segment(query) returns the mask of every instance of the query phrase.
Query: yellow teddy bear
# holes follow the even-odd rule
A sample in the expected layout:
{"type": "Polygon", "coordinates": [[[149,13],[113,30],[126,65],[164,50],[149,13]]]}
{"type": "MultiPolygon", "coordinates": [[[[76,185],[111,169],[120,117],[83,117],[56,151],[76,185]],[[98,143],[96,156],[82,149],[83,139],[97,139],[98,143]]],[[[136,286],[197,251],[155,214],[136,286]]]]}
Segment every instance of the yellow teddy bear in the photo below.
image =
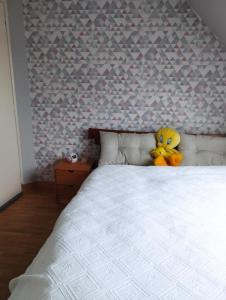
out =
{"type": "Polygon", "coordinates": [[[181,162],[183,159],[183,154],[175,149],[179,144],[180,142],[180,136],[178,132],[170,128],[160,128],[156,134],[156,139],[157,147],[150,152],[150,153],[154,160],[154,165],[159,166],[179,166],[181,162]]]}

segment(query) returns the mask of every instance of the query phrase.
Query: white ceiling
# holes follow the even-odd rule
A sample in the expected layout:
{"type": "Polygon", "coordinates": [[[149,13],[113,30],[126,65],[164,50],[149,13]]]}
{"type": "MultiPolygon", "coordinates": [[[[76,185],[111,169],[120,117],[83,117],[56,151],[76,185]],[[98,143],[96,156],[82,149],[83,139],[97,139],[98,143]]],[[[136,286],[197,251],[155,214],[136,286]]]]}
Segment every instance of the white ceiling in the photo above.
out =
{"type": "Polygon", "coordinates": [[[226,48],[226,0],[188,0],[191,6],[204,21],[215,34],[224,45],[226,48]]]}

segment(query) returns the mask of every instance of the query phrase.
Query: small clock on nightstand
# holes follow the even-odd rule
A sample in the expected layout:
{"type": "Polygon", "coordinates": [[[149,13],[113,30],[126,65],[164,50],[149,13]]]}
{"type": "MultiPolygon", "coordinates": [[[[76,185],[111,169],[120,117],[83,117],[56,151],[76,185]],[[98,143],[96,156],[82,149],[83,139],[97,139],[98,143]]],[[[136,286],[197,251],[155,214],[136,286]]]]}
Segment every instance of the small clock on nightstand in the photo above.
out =
{"type": "Polygon", "coordinates": [[[76,194],[80,187],[83,182],[91,172],[93,167],[93,163],[90,161],[79,161],[75,163],[72,163],[65,160],[60,160],[55,164],[54,169],[55,180],[56,188],[56,198],[58,202],[61,202],[66,203],[70,201],[75,194],[76,194]]]}

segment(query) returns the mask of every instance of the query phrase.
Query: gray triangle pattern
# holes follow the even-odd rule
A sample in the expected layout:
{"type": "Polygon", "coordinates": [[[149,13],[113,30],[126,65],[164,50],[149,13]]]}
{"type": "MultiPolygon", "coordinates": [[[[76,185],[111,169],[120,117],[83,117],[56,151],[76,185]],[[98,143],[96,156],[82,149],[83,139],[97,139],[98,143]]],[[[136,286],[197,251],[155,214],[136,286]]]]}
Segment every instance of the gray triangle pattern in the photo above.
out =
{"type": "Polygon", "coordinates": [[[219,134],[226,133],[226,54],[215,37],[203,23],[198,19],[185,0],[70,0],[66,1],[54,0],[49,1],[23,0],[30,87],[36,160],[40,179],[47,180],[52,178],[51,165],[60,153],[66,149],[76,149],[80,154],[96,157],[98,150],[86,137],[87,128],[92,127],[144,130],[156,130],[161,126],[173,126],[180,130],[192,133],[204,133],[219,134]]]}

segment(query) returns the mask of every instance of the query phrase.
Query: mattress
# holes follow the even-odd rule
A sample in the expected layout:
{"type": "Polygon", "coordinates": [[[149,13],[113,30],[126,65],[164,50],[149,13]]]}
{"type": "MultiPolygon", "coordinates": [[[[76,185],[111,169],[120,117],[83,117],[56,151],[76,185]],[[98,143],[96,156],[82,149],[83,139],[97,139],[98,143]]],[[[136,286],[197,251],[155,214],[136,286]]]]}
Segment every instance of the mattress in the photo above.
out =
{"type": "Polygon", "coordinates": [[[226,298],[226,167],[178,167],[103,166],[96,169],[87,179],[78,193],[61,214],[57,221],[52,233],[24,274],[10,281],[11,300],[50,300],[79,299],[94,300],[111,299],[196,300],[222,300],[226,298]]]}

